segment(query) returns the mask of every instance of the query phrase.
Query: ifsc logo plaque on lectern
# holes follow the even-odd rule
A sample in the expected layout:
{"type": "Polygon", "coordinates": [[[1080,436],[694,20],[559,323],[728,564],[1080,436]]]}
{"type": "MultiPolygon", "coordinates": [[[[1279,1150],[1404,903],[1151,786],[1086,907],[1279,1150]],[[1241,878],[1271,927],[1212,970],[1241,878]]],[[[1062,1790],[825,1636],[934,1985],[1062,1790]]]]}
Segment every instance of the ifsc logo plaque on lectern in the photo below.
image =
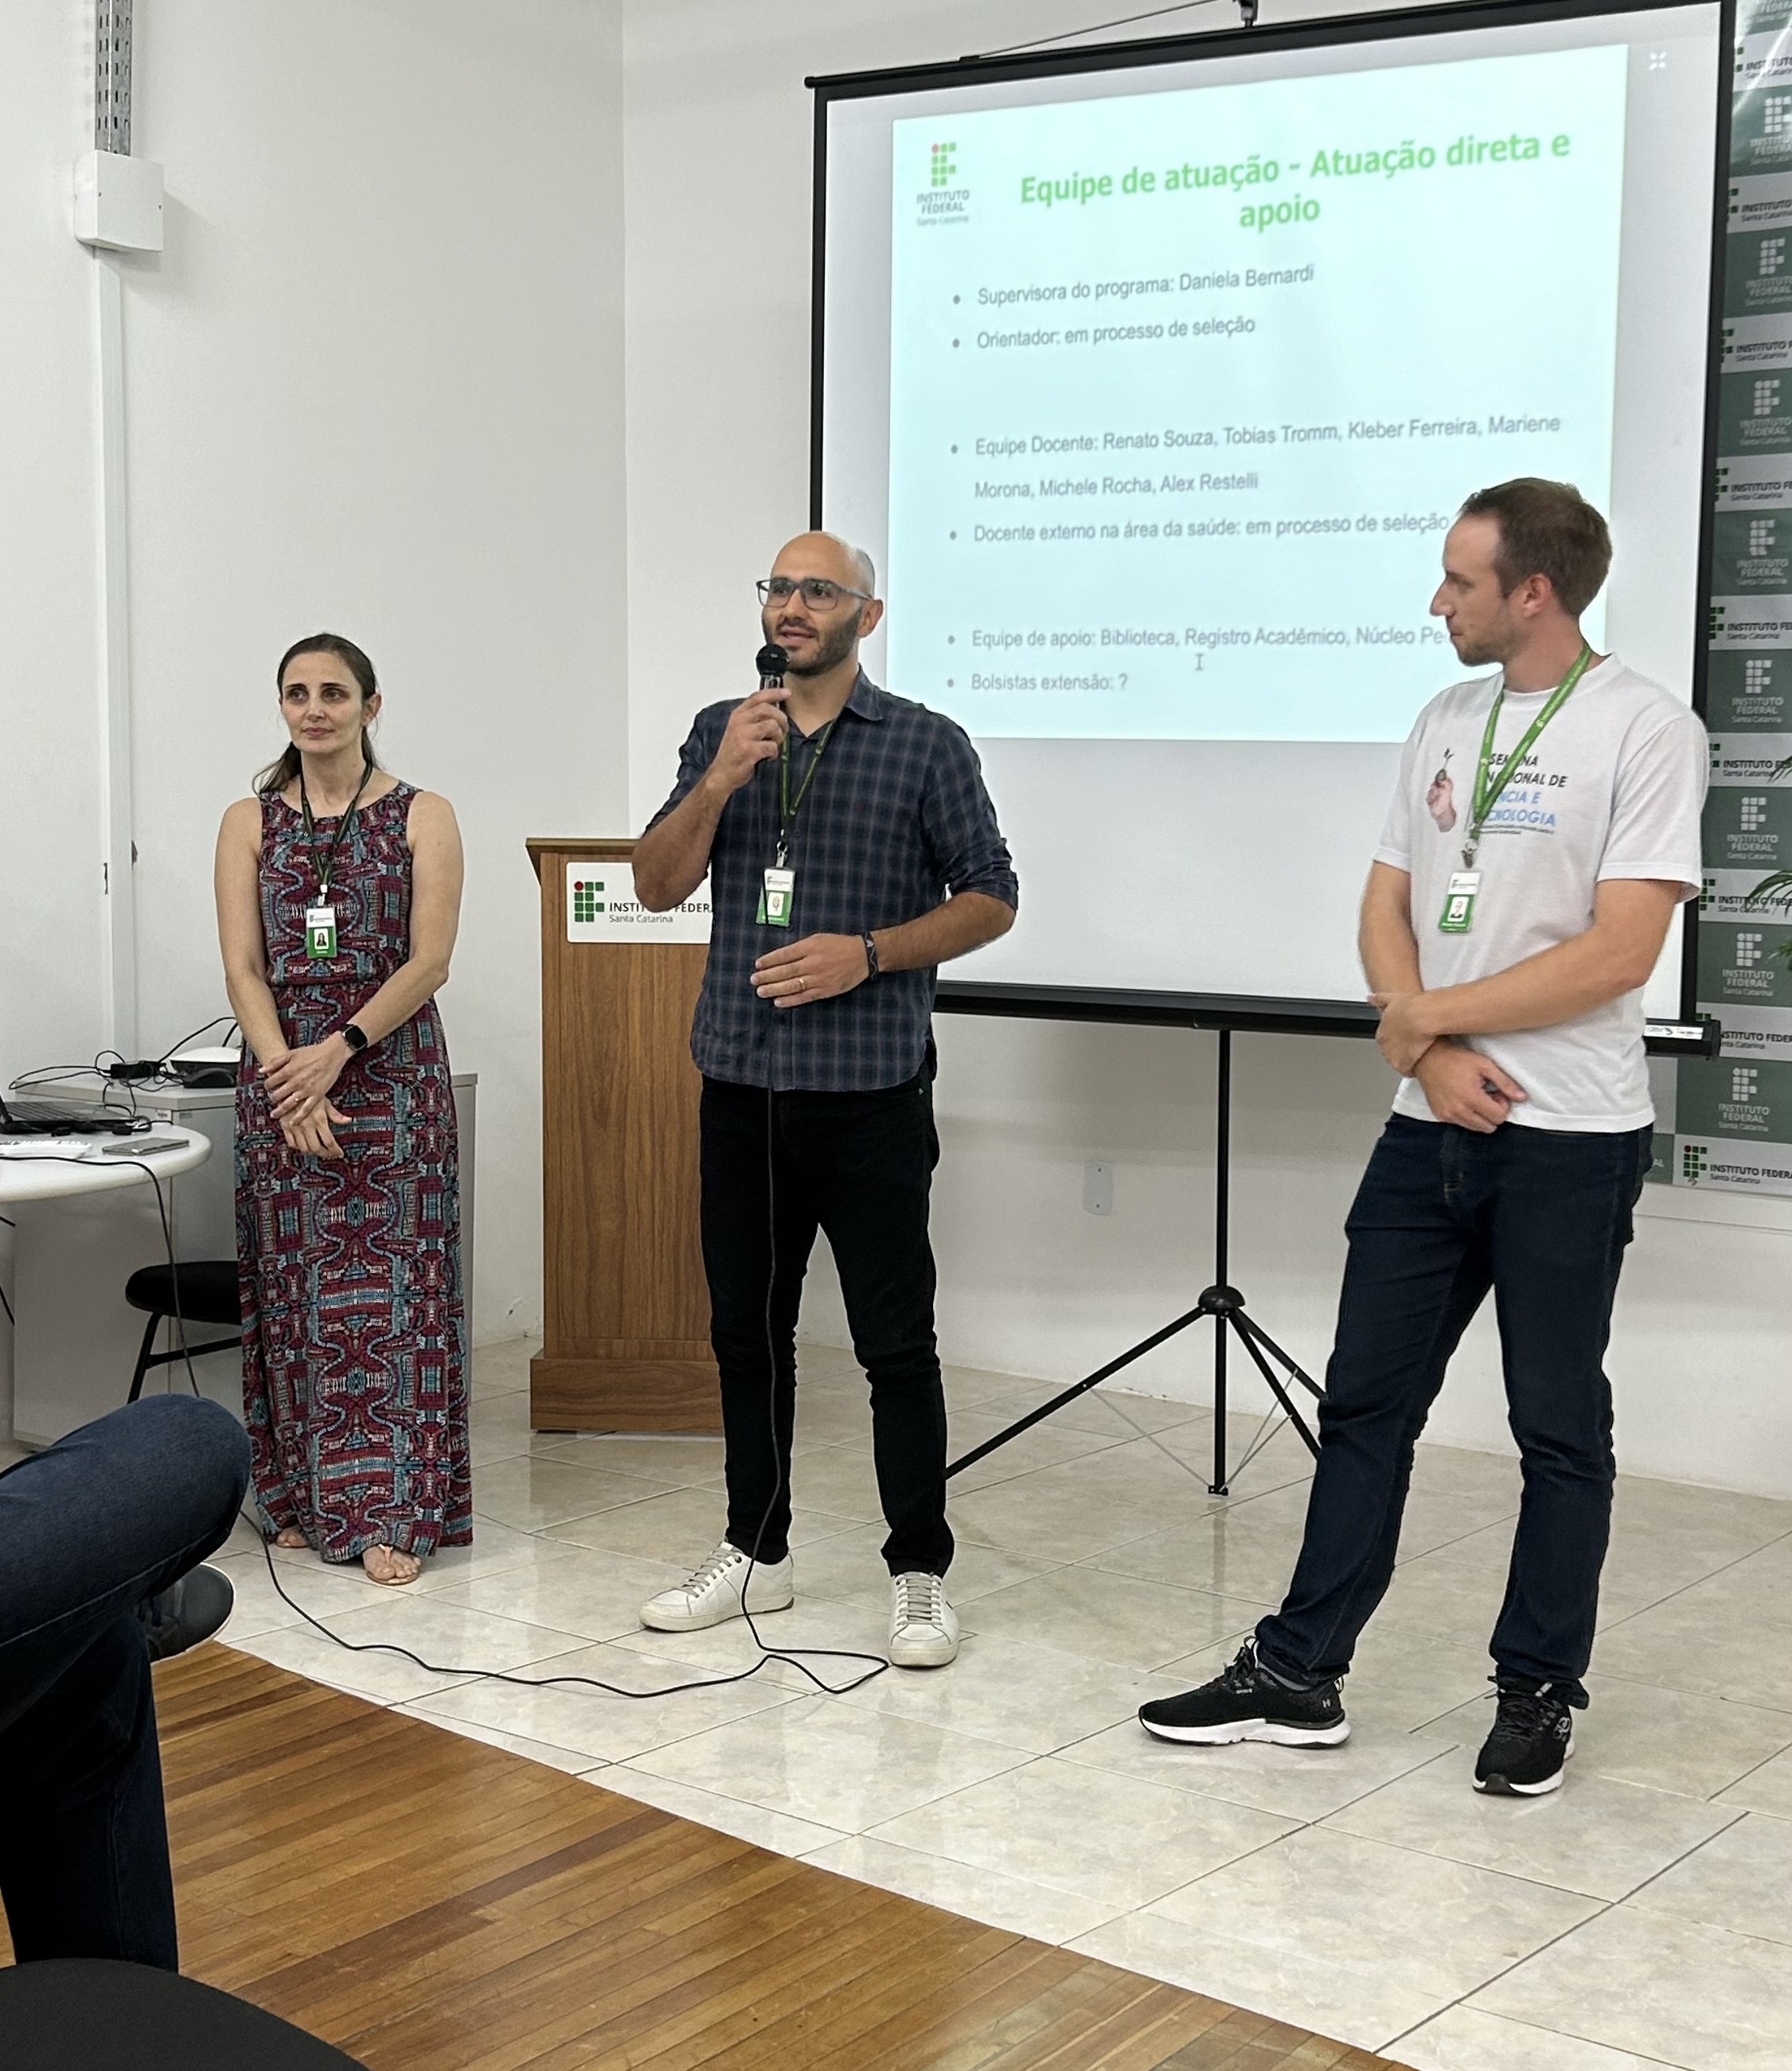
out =
{"type": "Polygon", "coordinates": [[[636,897],[632,863],[618,858],[571,860],[566,865],[566,938],[572,942],[629,942],[662,941],[707,944],[711,933],[711,903],[707,881],[680,906],[662,912],[650,912],[636,897]]]}

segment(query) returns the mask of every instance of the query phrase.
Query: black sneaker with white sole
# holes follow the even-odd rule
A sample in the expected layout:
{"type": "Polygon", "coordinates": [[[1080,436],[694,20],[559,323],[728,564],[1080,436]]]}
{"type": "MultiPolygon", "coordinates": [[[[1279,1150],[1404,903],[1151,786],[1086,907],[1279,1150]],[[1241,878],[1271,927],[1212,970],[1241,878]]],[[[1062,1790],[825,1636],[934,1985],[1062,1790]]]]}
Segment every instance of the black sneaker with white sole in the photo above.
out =
{"type": "Polygon", "coordinates": [[[1308,1689],[1292,1688],[1258,1663],[1254,1642],[1248,1642],[1221,1676],[1175,1697],[1152,1700],[1141,1708],[1138,1717],[1146,1731],[1160,1738],[1195,1745],[1219,1745],[1251,1741],[1292,1747],[1338,1745],[1348,1739],[1350,1729],[1342,1707],[1339,1680],[1329,1680],[1308,1689]]]}
{"type": "Polygon", "coordinates": [[[1533,1689],[1499,1687],[1496,1720],[1477,1758],[1474,1788],[1488,1794],[1530,1796],[1546,1794],[1560,1787],[1564,1762],[1573,1752],[1571,1710],[1574,1700],[1555,1686],[1545,1683],[1533,1689]]]}

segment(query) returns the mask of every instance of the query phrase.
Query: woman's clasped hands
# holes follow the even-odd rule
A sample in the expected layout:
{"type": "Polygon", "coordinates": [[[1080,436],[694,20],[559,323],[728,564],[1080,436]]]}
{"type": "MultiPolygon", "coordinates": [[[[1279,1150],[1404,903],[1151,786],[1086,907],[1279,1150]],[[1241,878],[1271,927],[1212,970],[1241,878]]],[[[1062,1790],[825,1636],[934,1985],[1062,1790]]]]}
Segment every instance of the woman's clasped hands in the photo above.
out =
{"type": "Polygon", "coordinates": [[[340,1036],[332,1036],[321,1042],[290,1048],[262,1067],[262,1076],[272,1112],[289,1148],[327,1159],[340,1158],[342,1154],[330,1125],[347,1125],[351,1119],[327,1097],[351,1053],[340,1036]]]}

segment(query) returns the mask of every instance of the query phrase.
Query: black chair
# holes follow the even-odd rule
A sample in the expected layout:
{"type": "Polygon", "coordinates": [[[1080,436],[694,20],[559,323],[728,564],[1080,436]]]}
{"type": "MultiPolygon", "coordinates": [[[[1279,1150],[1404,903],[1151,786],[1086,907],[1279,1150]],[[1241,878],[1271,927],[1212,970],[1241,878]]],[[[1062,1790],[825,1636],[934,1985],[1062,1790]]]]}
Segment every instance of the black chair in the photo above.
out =
{"type": "Polygon", "coordinates": [[[172,1267],[164,1263],[141,1268],[130,1276],[124,1292],[128,1304],[150,1314],[127,1400],[137,1401],[146,1372],[151,1368],[241,1344],[238,1264],[232,1261],[182,1261],[172,1267]],[[152,1350],[158,1329],[165,1318],[178,1318],[182,1325],[200,1324],[235,1327],[238,1335],[158,1353],[152,1350]]]}
{"type": "Polygon", "coordinates": [[[260,2009],[191,1979],[129,1962],[96,1959],[51,1959],[0,1970],[0,2055],[10,2071],[90,2071],[114,2064],[136,2071],[366,2071],[357,2061],[260,2009]]]}

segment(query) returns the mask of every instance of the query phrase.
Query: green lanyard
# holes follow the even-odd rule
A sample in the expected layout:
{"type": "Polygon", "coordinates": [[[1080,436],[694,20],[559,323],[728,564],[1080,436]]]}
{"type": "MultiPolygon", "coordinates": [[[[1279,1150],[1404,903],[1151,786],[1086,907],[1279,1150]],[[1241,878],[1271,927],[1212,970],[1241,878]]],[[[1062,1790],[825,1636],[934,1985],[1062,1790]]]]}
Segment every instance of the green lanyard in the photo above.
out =
{"type": "Polygon", "coordinates": [[[1491,761],[1505,693],[1503,683],[1493,703],[1483,735],[1474,787],[1470,822],[1462,855],[1464,870],[1472,870],[1485,822],[1504,789],[1545,728],[1593,662],[1591,646],[1585,645],[1575,663],[1535,718],[1495,777],[1491,774],[1491,761]]]}
{"type": "Polygon", "coordinates": [[[776,866],[781,869],[786,866],[790,836],[798,813],[818,769],[819,763],[838,722],[838,718],[829,722],[815,739],[811,757],[793,802],[789,790],[790,748],[788,730],[781,740],[780,753],[780,833],[776,866]]]}
{"type": "MultiPolygon", "coordinates": [[[[330,880],[337,853],[352,821],[360,798],[375,768],[370,758],[365,763],[362,781],[345,813],[340,817],[337,830],[318,867],[319,885],[318,904],[327,904],[330,880]]],[[[317,836],[301,765],[300,773],[301,815],[308,843],[314,861],[317,858],[317,836]]]]}

